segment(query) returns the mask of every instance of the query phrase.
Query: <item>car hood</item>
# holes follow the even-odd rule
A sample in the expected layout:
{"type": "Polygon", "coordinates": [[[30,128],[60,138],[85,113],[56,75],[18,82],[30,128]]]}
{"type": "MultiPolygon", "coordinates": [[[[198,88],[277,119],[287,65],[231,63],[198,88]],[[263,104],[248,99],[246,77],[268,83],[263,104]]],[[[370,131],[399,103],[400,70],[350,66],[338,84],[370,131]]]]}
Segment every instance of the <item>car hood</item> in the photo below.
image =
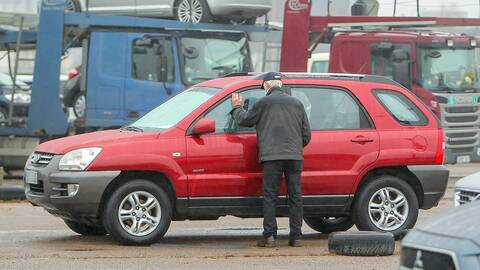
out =
{"type": "Polygon", "coordinates": [[[426,222],[420,225],[416,226],[415,230],[433,234],[448,236],[456,238],[462,238],[471,240],[480,246],[480,231],[478,227],[480,224],[480,201],[477,201],[470,203],[451,209],[445,213],[441,214],[430,219],[426,222]]]}
{"type": "Polygon", "coordinates": [[[479,172],[472,174],[465,177],[456,182],[455,187],[457,188],[461,188],[473,190],[480,190],[480,172],[479,172]]]}
{"type": "Polygon", "coordinates": [[[108,130],[104,131],[101,131],[66,137],[45,142],[36,147],[35,151],[56,154],[64,154],[72,150],[87,147],[104,147],[113,144],[121,143],[136,140],[134,141],[145,140],[152,140],[158,138],[158,133],[149,133],[137,132],[122,130],[108,130]]]}

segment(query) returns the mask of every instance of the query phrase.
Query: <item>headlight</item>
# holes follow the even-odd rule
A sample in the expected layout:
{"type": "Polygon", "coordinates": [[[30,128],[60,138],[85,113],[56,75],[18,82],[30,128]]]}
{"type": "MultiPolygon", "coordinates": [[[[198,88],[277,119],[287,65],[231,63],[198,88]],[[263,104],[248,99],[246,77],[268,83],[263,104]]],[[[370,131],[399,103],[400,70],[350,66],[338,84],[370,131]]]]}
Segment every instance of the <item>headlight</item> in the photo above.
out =
{"type": "MultiPolygon", "coordinates": [[[[31,99],[31,97],[29,94],[21,93],[15,93],[14,98],[14,103],[30,103],[31,99]]],[[[11,101],[11,97],[12,97],[11,93],[7,93],[6,92],[5,97],[8,101],[11,101]]]]}
{"type": "Polygon", "coordinates": [[[88,148],[77,149],[69,152],[63,156],[59,163],[59,170],[74,171],[81,171],[85,170],[98,155],[102,150],[102,148],[96,147],[88,148]]]}

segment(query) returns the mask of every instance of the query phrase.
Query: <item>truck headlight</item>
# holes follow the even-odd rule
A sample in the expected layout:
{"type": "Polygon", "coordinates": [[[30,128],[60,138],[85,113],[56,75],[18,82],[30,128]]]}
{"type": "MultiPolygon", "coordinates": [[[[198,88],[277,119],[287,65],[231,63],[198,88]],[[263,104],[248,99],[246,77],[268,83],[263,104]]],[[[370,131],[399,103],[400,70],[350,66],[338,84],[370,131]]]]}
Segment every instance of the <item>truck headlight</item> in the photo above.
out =
{"type": "Polygon", "coordinates": [[[70,171],[81,171],[85,170],[98,155],[102,150],[102,148],[96,147],[90,148],[85,148],[73,150],[64,155],[61,159],[59,163],[59,170],[70,171]]]}

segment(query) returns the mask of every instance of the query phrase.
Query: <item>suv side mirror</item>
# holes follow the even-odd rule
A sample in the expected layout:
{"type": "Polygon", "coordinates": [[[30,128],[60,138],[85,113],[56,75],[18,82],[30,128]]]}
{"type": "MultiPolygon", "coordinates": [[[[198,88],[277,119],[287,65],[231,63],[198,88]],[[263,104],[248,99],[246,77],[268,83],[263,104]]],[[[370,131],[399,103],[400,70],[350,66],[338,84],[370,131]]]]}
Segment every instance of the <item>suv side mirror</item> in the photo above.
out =
{"type": "Polygon", "coordinates": [[[395,49],[392,53],[393,80],[399,83],[408,89],[411,89],[412,84],[411,80],[410,63],[410,58],[407,52],[402,49],[395,49]]]}
{"type": "Polygon", "coordinates": [[[211,133],[214,133],[216,129],[215,120],[210,118],[205,118],[207,117],[200,119],[195,125],[192,130],[192,135],[199,135],[211,133]]]}

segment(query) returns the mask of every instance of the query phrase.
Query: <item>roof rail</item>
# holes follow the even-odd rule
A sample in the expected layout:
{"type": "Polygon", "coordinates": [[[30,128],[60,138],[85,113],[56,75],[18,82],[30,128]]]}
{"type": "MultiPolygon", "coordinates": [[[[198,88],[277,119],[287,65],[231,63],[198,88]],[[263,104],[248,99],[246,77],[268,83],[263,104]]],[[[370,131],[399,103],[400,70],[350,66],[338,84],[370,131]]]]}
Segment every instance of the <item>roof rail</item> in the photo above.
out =
{"type": "MultiPolygon", "coordinates": [[[[354,80],[364,82],[380,83],[392,85],[404,88],[401,84],[387,77],[382,76],[378,75],[353,74],[343,73],[313,73],[291,72],[280,72],[284,79],[315,79],[338,80],[354,80]]],[[[255,76],[253,79],[262,80],[267,72],[234,72],[236,73],[231,73],[224,76],[225,77],[250,76],[255,76]]]]}

